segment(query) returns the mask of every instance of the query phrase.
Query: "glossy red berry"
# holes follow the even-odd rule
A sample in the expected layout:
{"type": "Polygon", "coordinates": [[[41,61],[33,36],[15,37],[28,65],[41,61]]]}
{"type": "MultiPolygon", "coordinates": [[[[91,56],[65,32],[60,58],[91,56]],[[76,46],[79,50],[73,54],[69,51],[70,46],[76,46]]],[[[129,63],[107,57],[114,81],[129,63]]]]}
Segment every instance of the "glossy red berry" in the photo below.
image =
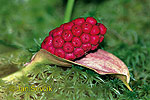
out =
{"type": "Polygon", "coordinates": [[[44,40],[41,45],[41,48],[46,49],[47,47],[52,45],[52,40],[54,39],[50,36],[47,36],[44,40]]]}
{"type": "Polygon", "coordinates": [[[92,29],[92,25],[90,23],[86,22],[84,22],[81,27],[82,27],[82,31],[85,33],[90,33],[91,29],[92,29]]]}
{"type": "Polygon", "coordinates": [[[88,43],[90,40],[90,34],[84,33],[80,36],[80,38],[83,44],[84,43],[88,43]]]}
{"type": "Polygon", "coordinates": [[[61,49],[56,49],[55,51],[55,55],[59,57],[64,58],[65,56],[65,52],[61,49]]]}
{"type": "Polygon", "coordinates": [[[99,23],[100,33],[102,35],[104,35],[106,33],[107,29],[103,24],[99,23]]]}
{"type": "Polygon", "coordinates": [[[72,60],[74,60],[76,58],[74,54],[72,53],[68,53],[67,55],[66,53],[65,59],[72,60]]]}
{"type": "Polygon", "coordinates": [[[95,25],[94,25],[91,30],[90,34],[92,35],[96,35],[100,33],[100,31],[99,26],[95,25]]]}
{"type": "Polygon", "coordinates": [[[61,36],[63,31],[63,29],[59,27],[60,28],[56,28],[53,32],[53,37],[57,36],[61,36]]]}
{"type": "Polygon", "coordinates": [[[91,23],[89,24],[95,25],[97,22],[95,18],[91,17],[87,17],[86,20],[86,22],[91,23]]]}
{"type": "Polygon", "coordinates": [[[53,46],[56,48],[60,48],[64,45],[64,41],[61,36],[56,36],[55,38],[54,36],[53,42],[53,46]]]}
{"type": "Polygon", "coordinates": [[[105,36],[100,36],[99,42],[101,43],[103,41],[104,37],[105,36]]]}
{"type": "Polygon", "coordinates": [[[92,50],[98,49],[97,48],[99,44],[95,45],[93,45],[91,49],[92,50]]]}
{"type": "Polygon", "coordinates": [[[71,41],[73,37],[72,32],[69,30],[64,30],[62,34],[62,38],[66,41],[71,41]]]}
{"type": "Polygon", "coordinates": [[[78,25],[74,25],[72,28],[72,32],[74,36],[80,36],[82,34],[82,30],[80,26],[78,25]]]}
{"type": "Polygon", "coordinates": [[[49,46],[46,50],[53,54],[55,54],[55,48],[53,46],[49,46]]]}
{"type": "Polygon", "coordinates": [[[73,52],[74,48],[72,44],[73,43],[67,42],[66,42],[63,47],[63,50],[68,53],[69,53],[73,52]]]}
{"type": "Polygon", "coordinates": [[[47,49],[48,46],[44,44],[46,43],[42,42],[41,47],[43,49],[47,49]]]}
{"type": "Polygon", "coordinates": [[[73,46],[75,47],[79,47],[83,44],[82,43],[79,37],[73,37],[72,42],[73,46]]]}
{"type": "Polygon", "coordinates": [[[91,45],[90,43],[86,43],[88,44],[83,44],[82,47],[82,49],[86,52],[90,51],[92,46],[91,45]]]}
{"type": "Polygon", "coordinates": [[[74,24],[73,22],[68,22],[70,23],[65,23],[63,26],[64,30],[71,30],[71,29],[74,24]]]}
{"type": "Polygon", "coordinates": [[[83,18],[78,18],[73,21],[76,25],[80,25],[84,23],[85,21],[85,19],[83,18]]]}
{"type": "Polygon", "coordinates": [[[93,45],[97,45],[99,41],[99,36],[98,35],[95,35],[91,36],[90,44],[91,43],[93,45]]]}
{"type": "Polygon", "coordinates": [[[78,58],[83,56],[85,54],[83,49],[81,48],[76,48],[74,51],[74,55],[78,58]]]}

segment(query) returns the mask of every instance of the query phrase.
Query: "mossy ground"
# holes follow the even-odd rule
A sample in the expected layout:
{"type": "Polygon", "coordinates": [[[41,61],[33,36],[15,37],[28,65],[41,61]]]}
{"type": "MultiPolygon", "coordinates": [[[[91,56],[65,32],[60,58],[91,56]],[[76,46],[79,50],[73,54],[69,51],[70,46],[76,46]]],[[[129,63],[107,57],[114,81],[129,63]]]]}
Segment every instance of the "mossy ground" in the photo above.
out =
{"type": "MultiPolygon", "coordinates": [[[[150,55],[150,12],[150,0],[77,0],[74,7],[73,12],[72,19],[79,17],[83,17],[92,16],[104,24],[105,24],[108,30],[103,43],[98,47],[112,53],[121,59],[128,66],[131,76],[130,86],[131,86],[134,92],[131,92],[125,87],[121,81],[113,77],[108,75],[102,76],[97,74],[92,71],[83,68],[79,66],[72,66],[72,68],[68,68],[64,69],[60,67],[56,66],[37,66],[34,71],[32,71],[29,77],[24,77],[20,79],[20,83],[4,84],[1,80],[0,82],[1,87],[5,92],[0,92],[0,99],[2,96],[4,100],[12,100],[23,99],[28,100],[33,99],[42,100],[46,100],[50,99],[55,100],[73,100],[71,99],[78,100],[150,100],[150,55]],[[39,87],[47,86],[51,86],[52,90],[48,92],[34,91],[10,91],[10,87],[14,86],[15,88],[19,86],[22,87],[29,87],[33,84],[39,87]]],[[[51,29],[55,28],[63,23],[63,19],[66,4],[66,0],[0,0],[0,78],[14,71],[21,69],[26,62],[29,62],[32,55],[40,49],[40,45],[42,41],[48,34],[51,29]]]]}

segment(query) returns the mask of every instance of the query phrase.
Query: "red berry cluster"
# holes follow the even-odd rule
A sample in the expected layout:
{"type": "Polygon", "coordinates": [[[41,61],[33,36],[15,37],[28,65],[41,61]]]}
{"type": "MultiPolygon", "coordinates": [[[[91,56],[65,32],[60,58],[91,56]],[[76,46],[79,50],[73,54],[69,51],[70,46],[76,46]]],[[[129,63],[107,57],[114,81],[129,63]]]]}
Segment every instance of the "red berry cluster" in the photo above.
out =
{"type": "Polygon", "coordinates": [[[41,45],[41,48],[45,49],[51,53],[59,57],[64,58],[69,60],[73,60],[77,58],[81,57],[87,52],[91,50],[95,50],[98,46],[103,40],[104,38],[104,34],[105,34],[107,29],[103,24],[99,23],[97,23],[96,19],[95,19],[92,17],[87,17],[86,20],[83,18],[78,18],[70,22],[63,24],[55,29],[49,32],[49,36],[47,36],[44,40],[41,45]]]}

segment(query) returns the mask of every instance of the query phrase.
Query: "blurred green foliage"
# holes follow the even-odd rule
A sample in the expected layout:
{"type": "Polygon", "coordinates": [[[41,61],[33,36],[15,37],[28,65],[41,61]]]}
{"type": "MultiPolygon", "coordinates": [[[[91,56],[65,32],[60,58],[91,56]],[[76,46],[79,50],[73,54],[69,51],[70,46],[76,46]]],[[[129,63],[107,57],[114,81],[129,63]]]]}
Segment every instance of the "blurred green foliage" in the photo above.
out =
{"type": "MultiPolygon", "coordinates": [[[[107,75],[103,76],[97,74],[92,71],[83,68],[79,66],[73,66],[72,68],[64,69],[60,67],[56,66],[38,66],[34,71],[30,73],[29,77],[24,77],[20,79],[20,83],[16,83],[4,84],[0,79],[0,85],[3,85],[2,89],[6,91],[0,92],[0,99],[12,100],[23,99],[27,100],[31,99],[44,100],[52,99],[61,100],[65,99],[72,100],[113,100],[149,100],[150,98],[150,57],[150,13],[150,0],[76,0],[75,5],[73,10],[72,19],[79,17],[83,17],[92,16],[96,18],[101,23],[105,24],[108,29],[106,36],[104,41],[99,47],[107,51],[112,53],[118,57],[125,62],[129,69],[131,76],[131,80],[130,84],[134,91],[130,92],[123,84],[119,79],[115,79],[111,76],[107,75]],[[35,84],[39,87],[46,85],[52,86],[52,92],[19,92],[9,91],[9,87],[13,86],[17,86],[19,84],[22,86],[30,86],[31,84],[35,84]]],[[[4,76],[12,71],[14,71],[22,68],[25,63],[30,61],[31,56],[40,49],[40,45],[42,41],[48,34],[50,30],[57,27],[62,24],[64,17],[64,13],[67,0],[0,0],[0,77],[4,76]]]]}

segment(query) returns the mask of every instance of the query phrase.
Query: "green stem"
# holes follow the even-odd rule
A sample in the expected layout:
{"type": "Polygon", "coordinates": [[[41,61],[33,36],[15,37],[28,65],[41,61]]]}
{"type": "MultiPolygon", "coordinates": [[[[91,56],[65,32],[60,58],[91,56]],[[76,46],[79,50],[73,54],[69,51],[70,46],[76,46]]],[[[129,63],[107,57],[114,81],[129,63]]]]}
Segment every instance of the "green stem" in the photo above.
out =
{"type": "Polygon", "coordinates": [[[9,82],[12,81],[17,81],[17,79],[21,78],[23,76],[27,76],[29,73],[30,72],[37,66],[40,65],[56,65],[60,66],[69,67],[73,64],[71,63],[70,63],[67,61],[54,55],[43,49],[39,49],[41,50],[35,54],[32,58],[30,63],[26,66],[24,67],[26,68],[21,69],[21,70],[7,76],[2,78],[2,80],[9,82]]]}
{"type": "Polygon", "coordinates": [[[9,82],[13,80],[18,80],[16,79],[20,78],[25,75],[25,76],[33,69],[34,69],[37,64],[36,62],[31,62],[31,63],[26,66],[26,67],[21,70],[7,76],[1,79],[8,82],[9,82]]]}
{"type": "Polygon", "coordinates": [[[74,3],[75,0],[68,0],[66,9],[64,19],[64,23],[66,23],[70,21],[71,16],[74,3]]]}

